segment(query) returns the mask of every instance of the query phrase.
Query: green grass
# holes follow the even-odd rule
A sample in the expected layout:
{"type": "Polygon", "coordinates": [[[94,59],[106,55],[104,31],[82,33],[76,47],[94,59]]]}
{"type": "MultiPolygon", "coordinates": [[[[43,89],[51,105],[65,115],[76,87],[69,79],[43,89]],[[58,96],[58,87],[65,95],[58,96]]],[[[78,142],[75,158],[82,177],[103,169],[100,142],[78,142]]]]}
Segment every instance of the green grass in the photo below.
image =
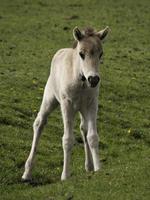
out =
{"type": "Polygon", "coordinates": [[[150,28],[149,24],[150,20],[150,4],[149,0],[110,0],[106,1],[98,0],[76,0],[72,1],[68,0],[33,0],[0,0],[0,113],[0,199],[5,200],[14,200],[18,199],[23,200],[30,199],[39,200],[80,200],[84,199],[91,200],[146,200],[150,199],[150,87],[150,38],[149,36],[150,28]],[[79,122],[77,116],[75,128],[75,135],[78,141],[73,149],[72,162],[72,177],[68,180],[64,182],[60,181],[63,159],[61,141],[63,126],[59,109],[52,114],[41,138],[36,159],[36,163],[33,173],[33,184],[27,184],[21,183],[21,178],[24,168],[24,164],[30,150],[32,138],[32,125],[41,102],[44,87],[48,77],[51,58],[58,49],[71,46],[73,41],[72,30],[77,24],[79,27],[92,26],[98,30],[108,25],[112,30],[104,46],[104,63],[101,67],[101,73],[102,81],[99,99],[99,110],[97,123],[100,137],[100,157],[102,164],[102,168],[100,172],[96,173],[86,173],[84,169],[84,152],[79,131],[79,122]]]}

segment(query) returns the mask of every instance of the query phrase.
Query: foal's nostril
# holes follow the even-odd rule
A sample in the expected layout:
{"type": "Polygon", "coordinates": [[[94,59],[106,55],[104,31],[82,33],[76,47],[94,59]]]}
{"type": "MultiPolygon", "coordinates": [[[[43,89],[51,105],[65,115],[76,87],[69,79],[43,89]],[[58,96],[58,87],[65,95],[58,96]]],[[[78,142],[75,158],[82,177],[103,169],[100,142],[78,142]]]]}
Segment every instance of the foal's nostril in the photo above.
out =
{"type": "Polygon", "coordinates": [[[99,76],[94,76],[94,80],[97,85],[100,79],[99,76]]]}
{"type": "Polygon", "coordinates": [[[95,87],[98,83],[100,79],[99,76],[90,76],[89,75],[88,80],[92,87],[95,87]]]}

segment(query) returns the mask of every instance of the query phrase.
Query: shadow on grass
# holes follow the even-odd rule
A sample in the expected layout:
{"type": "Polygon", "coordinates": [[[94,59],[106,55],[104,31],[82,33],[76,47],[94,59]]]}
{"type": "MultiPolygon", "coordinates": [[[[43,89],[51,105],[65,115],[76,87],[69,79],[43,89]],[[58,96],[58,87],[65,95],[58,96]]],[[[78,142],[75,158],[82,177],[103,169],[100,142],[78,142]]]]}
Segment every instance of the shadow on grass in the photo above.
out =
{"type": "Polygon", "coordinates": [[[47,178],[45,175],[40,175],[35,177],[31,180],[26,180],[28,181],[22,180],[19,178],[17,183],[22,184],[28,185],[34,187],[43,186],[56,183],[60,181],[60,176],[54,175],[51,177],[48,176],[47,178]]]}

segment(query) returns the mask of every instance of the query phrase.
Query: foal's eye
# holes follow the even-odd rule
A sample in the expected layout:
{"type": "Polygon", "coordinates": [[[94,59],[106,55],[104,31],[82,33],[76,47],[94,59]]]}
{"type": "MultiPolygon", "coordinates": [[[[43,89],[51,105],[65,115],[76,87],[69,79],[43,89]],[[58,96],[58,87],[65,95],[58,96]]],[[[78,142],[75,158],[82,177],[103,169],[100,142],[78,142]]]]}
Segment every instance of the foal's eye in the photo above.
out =
{"type": "Polygon", "coordinates": [[[103,53],[102,51],[99,56],[99,59],[102,57],[103,53]]]}
{"type": "Polygon", "coordinates": [[[85,58],[85,54],[82,52],[79,53],[79,54],[82,59],[84,60],[85,58]]]}

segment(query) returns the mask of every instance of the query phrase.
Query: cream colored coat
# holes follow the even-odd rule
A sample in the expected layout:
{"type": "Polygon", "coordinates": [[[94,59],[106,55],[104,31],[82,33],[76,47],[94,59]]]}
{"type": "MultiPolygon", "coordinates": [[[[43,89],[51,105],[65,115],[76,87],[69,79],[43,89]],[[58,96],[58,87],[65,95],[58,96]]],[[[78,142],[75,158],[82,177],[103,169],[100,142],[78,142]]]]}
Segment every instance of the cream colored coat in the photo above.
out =
{"type": "Polygon", "coordinates": [[[63,147],[64,153],[64,160],[63,171],[61,176],[61,180],[65,180],[69,177],[70,173],[69,165],[70,161],[71,150],[73,146],[74,142],[73,128],[74,116],[79,111],[81,120],[80,128],[84,143],[85,153],[85,168],[87,171],[92,170],[97,171],[100,167],[98,149],[98,137],[96,125],[97,112],[98,106],[99,82],[100,78],[99,69],[100,60],[102,53],[102,48],[101,41],[104,39],[108,32],[108,26],[105,29],[99,32],[82,32],[77,28],[74,29],[73,32],[74,37],[77,42],[76,48],[67,48],[59,50],[54,56],[52,60],[51,67],[51,71],[46,85],[40,110],[35,121],[33,126],[34,132],[32,146],[30,153],[25,165],[25,171],[22,177],[23,180],[31,180],[31,173],[36,150],[40,136],[48,115],[50,113],[60,104],[63,119],[64,127],[64,134],[62,140],[63,147]]]}

